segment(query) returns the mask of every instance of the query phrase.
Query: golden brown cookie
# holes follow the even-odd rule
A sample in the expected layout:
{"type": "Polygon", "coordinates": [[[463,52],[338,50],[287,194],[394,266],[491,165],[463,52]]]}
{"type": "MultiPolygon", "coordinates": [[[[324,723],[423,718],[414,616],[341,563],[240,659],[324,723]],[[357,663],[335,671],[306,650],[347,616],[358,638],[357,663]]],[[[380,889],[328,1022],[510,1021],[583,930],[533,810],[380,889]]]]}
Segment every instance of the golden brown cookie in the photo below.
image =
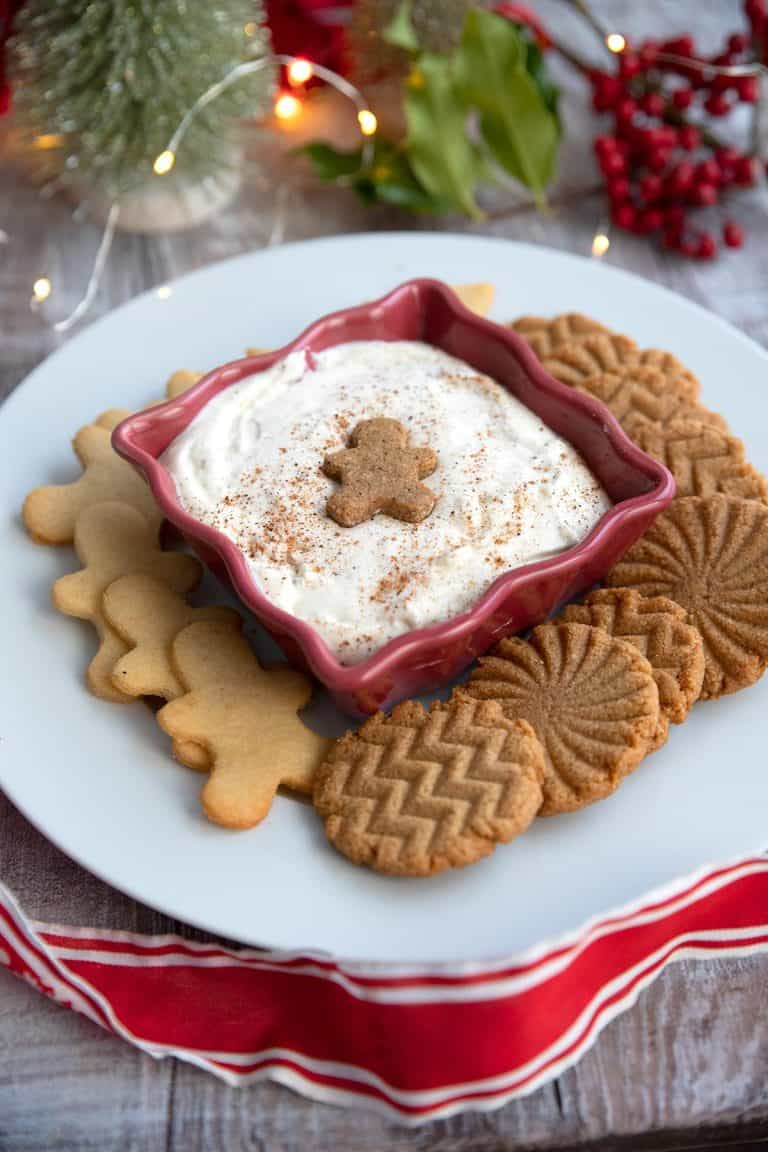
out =
{"type": "Polygon", "coordinates": [[[198,382],[205,373],[182,369],[174,372],[169,378],[166,384],[166,399],[174,399],[186,392],[198,382]]]}
{"type": "Polygon", "coordinates": [[[562,382],[573,386],[582,384],[590,378],[607,373],[621,373],[625,367],[636,359],[638,351],[636,343],[630,338],[624,335],[607,332],[588,335],[578,342],[558,346],[548,355],[542,358],[542,366],[553,376],[562,382]]]}
{"type": "Polygon", "coordinates": [[[130,410],[123,408],[113,408],[107,410],[99,415],[93,423],[99,426],[106,429],[111,432],[125,419],[132,414],[130,410]]]}
{"type": "Polygon", "coordinates": [[[495,296],[495,286],[488,282],[473,282],[475,283],[458,284],[452,285],[452,289],[466,307],[479,316],[485,316],[490,312],[495,296]]]}
{"type": "Polygon", "coordinates": [[[573,624],[543,624],[534,630],[529,640],[514,638],[502,640],[491,656],[481,658],[468,683],[458,690],[476,698],[497,700],[508,717],[528,720],[544,748],[545,760],[543,815],[575,810],[610,794],[647,753],[659,723],[659,697],[651,666],[635,646],[592,626],[573,624]]]}
{"type": "Polygon", "coordinates": [[[549,356],[560,346],[576,344],[591,336],[598,334],[610,334],[610,330],[592,318],[578,313],[564,313],[550,318],[532,315],[525,315],[512,322],[509,326],[529,344],[539,359],[549,356]]]}
{"type": "Polygon", "coordinates": [[[701,699],[713,698],[742,689],[758,680],[768,665],[768,507],[756,501],[731,499],[719,493],[708,497],[677,498],[607,575],[608,586],[634,587],[645,596],[666,596],[687,609],[688,622],[696,626],[704,639],[705,670],[701,699]]]}
{"type": "Polygon", "coordinates": [[[415,700],[398,705],[389,717],[379,713],[335,743],[316,776],[313,803],[325,822],[326,835],[334,846],[353,861],[393,875],[430,876],[449,868],[470,864],[492,853],[497,843],[507,842],[526,830],[541,805],[542,750],[529,725],[521,721],[506,721],[498,705],[456,698],[447,704],[437,703],[427,712],[415,700]]]}
{"type": "Polygon", "coordinates": [[[695,374],[670,352],[661,349],[650,348],[638,350],[636,362],[639,367],[649,367],[661,372],[665,375],[673,378],[686,380],[694,397],[698,397],[700,390],[700,383],[695,374]]]}
{"type": "Polygon", "coordinates": [[[361,422],[354,428],[349,441],[350,447],[326,456],[322,464],[323,470],[328,477],[339,482],[340,486],[327,501],[326,513],[341,526],[352,527],[370,519],[379,512],[409,523],[418,523],[430,514],[436,501],[435,493],[419,481],[434,472],[437,466],[437,456],[429,447],[414,447],[408,443],[408,432],[398,420],[380,417],[361,422]]]}
{"type": "Polygon", "coordinates": [[[725,427],[725,422],[718,414],[710,412],[698,403],[695,394],[695,386],[684,377],[672,378],[654,368],[628,365],[620,373],[610,372],[589,377],[575,386],[579,390],[598,399],[610,409],[630,436],[634,436],[642,424],[648,421],[662,423],[681,418],[693,419],[716,426],[725,427]]]}
{"type": "Polygon", "coordinates": [[[115,663],[126,653],[126,645],[104,617],[102,602],[105,589],[120,576],[137,572],[155,576],[180,593],[188,591],[199,581],[201,570],[199,562],[190,555],[160,551],[156,541],[156,533],[142,514],[130,505],[112,501],[89,505],[79,513],[75,527],[74,546],[83,568],[56,581],[51,592],[54,607],[65,614],[90,621],[96,630],[100,641],[99,649],[88,668],[87,679],[90,690],[101,698],[117,702],[126,702],[132,700],[113,685],[112,674],[115,663]]]}
{"type": "Polygon", "coordinates": [[[670,722],[678,725],[685,720],[693,704],[700,695],[704,672],[704,652],[702,639],[697,629],[686,623],[687,613],[680,605],[664,597],[645,598],[633,588],[599,589],[588,595],[583,603],[567,605],[561,618],[564,622],[590,625],[631,643],[641,651],[651,666],[659,694],[660,715],[658,728],[651,741],[650,752],[666,742],[670,722]]]}
{"type": "Polygon", "coordinates": [[[706,496],[719,492],[735,498],[756,499],[768,504],[768,482],[746,459],[742,441],[710,425],[690,419],[677,419],[664,424],[640,421],[634,429],[633,438],[640,448],[663,463],[675,477],[678,496],[706,496]]]}
{"type": "Polygon", "coordinates": [[[328,742],[305,726],[296,713],[309,701],[313,687],[307,677],[286,666],[262,669],[246,639],[228,623],[196,622],[183,629],[172,642],[172,657],[175,671],[187,692],[164,706],[156,716],[161,726],[177,743],[190,741],[205,748],[211,759],[212,772],[200,795],[203,808],[210,820],[232,828],[250,828],[265,818],[280,784],[301,792],[310,792],[314,773],[328,747],[328,742]]]}
{"type": "MultiPolygon", "coordinates": [[[[23,507],[23,518],[29,534],[39,543],[54,545],[70,544],[73,540],[76,520],[82,510],[95,504],[107,501],[118,501],[130,505],[142,514],[156,536],[163,518],[144,479],[112,449],[110,424],[95,423],[81,428],[74,440],[74,449],[84,469],[82,476],[72,483],[39,487],[28,494],[23,507]]],[[[110,422],[118,410],[114,409],[98,418],[110,422]]]]}
{"type": "Polygon", "coordinates": [[[131,696],[154,696],[169,701],[183,694],[185,690],[174,670],[171,658],[171,642],[183,628],[197,621],[217,621],[236,630],[242,626],[242,619],[235,610],[225,606],[192,607],[166,583],[142,572],[118,578],[105,589],[102,604],[105,618],[127,645],[128,651],[118,661],[112,671],[112,681],[119,691],[131,696]]]}
{"type": "MultiPolygon", "coordinates": [[[[116,579],[105,591],[102,602],[104,617],[129,650],[115,662],[111,675],[112,683],[120,692],[132,697],[145,696],[158,697],[168,702],[185,693],[172,666],[171,653],[172,641],[181,629],[196,621],[214,620],[238,630],[243,624],[238,613],[226,606],[209,606],[193,608],[166,584],[148,575],[136,573],[116,579]]],[[[210,769],[210,759],[205,749],[191,741],[174,742],[173,756],[186,766],[199,771],[210,769]]]]}

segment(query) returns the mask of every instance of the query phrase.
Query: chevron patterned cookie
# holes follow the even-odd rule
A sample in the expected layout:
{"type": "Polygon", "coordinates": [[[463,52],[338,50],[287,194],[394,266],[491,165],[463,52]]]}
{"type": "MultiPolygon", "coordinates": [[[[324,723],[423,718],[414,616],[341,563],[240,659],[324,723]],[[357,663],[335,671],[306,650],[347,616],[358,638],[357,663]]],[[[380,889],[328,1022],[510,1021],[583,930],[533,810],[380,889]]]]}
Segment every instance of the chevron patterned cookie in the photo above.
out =
{"type": "Polygon", "coordinates": [[[697,629],[686,623],[686,610],[665,597],[645,598],[632,588],[599,589],[588,595],[583,603],[568,605],[560,618],[566,623],[578,623],[600,628],[614,636],[630,642],[641,651],[651,666],[658,690],[660,714],[657,730],[652,739],[649,752],[666,743],[670,723],[679,724],[685,720],[692,706],[700,695],[704,672],[704,653],[702,639],[697,629]]]}
{"type": "Polygon", "coordinates": [[[540,625],[527,640],[512,638],[502,640],[491,656],[481,658],[468,683],[458,690],[479,699],[499,701],[507,717],[529,721],[544,748],[545,759],[543,815],[572,811],[609,795],[646,755],[659,727],[659,696],[650,663],[635,646],[596,627],[576,623],[540,625]]]}
{"type": "Polygon", "coordinates": [[[39,543],[54,545],[70,544],[73,540],[76,520],[81,511],[97,503],[114,500],[130,505],[142,514],[156,537],[163,518],[144,479],[113,450],[111,442],[111,431],[117,415],[122,419],[125,410],[113,409],[99,417],[100,422],[82,427],[74,439],[74,449],[83,468],[83,475],[72,483],[40,487],[31,491],[24,502],[23,517],[28,533],[39,543]]]}
{"type": "Polygon", "coordinates": [[[718,492],[736,498],[759,500],[768,504],[768,482],[745,458],[744,446],[741,440],[700,421],[680,419],[663,424],[639,422],[633,431],[633,438],[640,448],[666,465],[675,477],[678,496],[708,496],[718,492]]]}
{"type": "Polygon", "coordinates": [[[117,689],[112,680],[113,667],[126,651],[126,644],[108,622],[103,611],[103,595],[108,586],[121,575],[143,573],[163,581],[178,592],[186,592],[196,585],[201,575],[201,566],[197,560],[186,554],[161,551],[157,545],[156,532],[137,509],[121,502],[104,502],[86,507],[78,514],[74,536],[75,551],[84,568],[79,571],[62,577],[52,586],[53,605],[64,614],[87,620],[93,624],[99,638],[99,650],[88,667],[87,680],[90,690],[99,697],[116,702],[127,702],[133,699],[117,689]]]}
{"type": "Polygon", "coordinates": [[[724,428],[725,422],[718,414],[710,412],[698,403],[695,394],[695,386],[684,378],[672,378],[653,368],[629,365],[621,373],[609,372],[589,377],[574,386],[580,391],[601,401],[611,410],[630,437],[646,422],[665,423],[674,419],[692,419],[724,428]]]}
{"type": "Polygon", "coordinates": [[[577,313],[564,313],[550,318],[531,315],[524,315],[508,325],[529,344],[536,355],[541,359],[552,355],[555,349],[561,346],[576,344],[591,336],[598,334],[610,334],[610,330],[588,316],[577,313]]]}
{"type": "Polygon", "coordinates": [[[547,356],[542,359],[542,366],[555,378],[571,386],[582,384],[592,377],[606,373],[620,373],[628,365],[636,360],[638,352],[636,343],[630,338],[620,334],[607,332],[588,335],[578,342],[558,346],[547,356]]]}
{"type": "Polygon", "coordinates": [[[719,493],[708,497],[683,497],[675,500],[608,574],[606,581],[610,587],[633,587],[646,597],[666,596],[687,610],[687,620],[699,630],[704,643],[705,669],[701,699],[713,698],[740,690],[759,680],[768,665],[768,507],[756,501],[731,499],[719,493]]]}
{"type": "Polygon", "coordinates": [[[232,828],[250,828],[265,818],[280,784],[305,794],[311,791],[314,773],[330,743],[305,726],[297,713],[311,698],[312,684],[306,676],[284,665],[267,670],[261,667],[246,639],[226,621],[195,622],[178,633],[172,644],[173,667],[186,693],[165,705],[157,714],[159,724],[173,740],[202,746],[209,754],[212,771],[201,793],[202,807],[211,821],[232,828]]]}
{"type": "Polygon", "coordinates": [[[452,867],[468,865],[492,853],[497,843],[507,842],[527,829],[541,805],[542,750],[528,723],[505,720],[498,705],[456,698],[447,704],[437,703],[427,712],[414,700],[397,706],[389,716],[378,714],[337,742],[317,773],[313,801],[325,824],[326,833],[333,846],[354,861],[393,875],[430,876],[452,867]]]}

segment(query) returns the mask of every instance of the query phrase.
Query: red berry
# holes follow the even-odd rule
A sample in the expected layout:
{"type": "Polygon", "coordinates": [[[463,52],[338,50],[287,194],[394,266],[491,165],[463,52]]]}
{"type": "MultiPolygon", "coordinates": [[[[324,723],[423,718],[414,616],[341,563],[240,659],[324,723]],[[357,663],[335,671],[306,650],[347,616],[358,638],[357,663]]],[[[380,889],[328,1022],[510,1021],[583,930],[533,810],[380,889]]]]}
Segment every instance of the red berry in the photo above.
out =
{"type": "Polygon", "coordinates": [[[661,93],[657,91],[650,91],[645,94],[640,101],[640,105],[643,111],[649,116],[656,118],[663,116],[666,107],[666,103],[661,93]]]}
{"type": "Polygon", "coordinates": [[[679,229],[671,230],[667,228],[664,232],[662,241],[663,247],[669,250],[679,250],[681,245],[681,233],[679,229]]]}
{"type": "Polygon", "coordinates": [[[744,239],[744,234],[742,229],[735,221],[729,220],[724,222],[722,231],[724,243],[729,247],[735,248],[739,248],[743,245],[744,239]]]}
{"type": "Polygon", "coordinates": [[[630,190],[630,185],[628,180],[623,177],[618,177],[608,181],[607,186],[608,196],[612,203],[619,203],[629,198],[630,190]]]}
{"type": "Polygon", "coordinates": [[[671,39],[662,44],[662,50],[669,53],[684,57],[692,57],[694,53],[694,42],[692,36],[684,36],[671,39]]]}
{"type": "Polygon", "coordinates": [[[702,206],[710,206],[715,204],[718,199],[718,190],[716,186],[712,184],[702,183],[694,186],[690,193],[690,198],[693,202],[702,206]]]}
{"type": "Polygon", "coordinates": [[[599,158],[617,151],[618,141],[616,137],[609,135],[600,135],[595,138],[593,146],[595,154],[599,158]]]}
{"type": "Polygon", "coordinates": [[[655,64],[660,48],[659,44],[656,40],[649,39],[642,44],[639,50],[638,56],[642,66],[647,69],[655,64]]]}
{"type": "Polygon", "coordinates": [[[648,204],[660,198],[663,190],[663,183],[661,178],[657,174],[649,173],[641,178],[639,185],[640,194],[648,204]]]}
{"type": "Polygon", "coordinates": [[[637,103],[630,97],[625,95],[615,104],[615,112],[617,120],[629,122],[630,124],[637,110],[637,103]]]}
{"type": "Polygon", "coordinates": [[[594,71],[589,74],[593,92],[593,105],[596,111],[607,111],[613,108],[623,92],[623,87],[619,79],[614,75],[598,71],[594,71]]]}
{"type": "Polygon", "coordinates": [[[710,158],[697,164],[695,171],[696,175],[696,182],[704,184],[711,184],[717,186],[721,183],[722,176],[720,167],[714,159],[710,158]]]}
{"type": "Polygon", "coordinates": [[[680,234],[685,224],[685,210],[681,204],[673,204],[666,208],[664,215],[665,219],[665,225],[668,231],[675,231],[680,234]]]}
{"type": "Polygon", "coordinates": [[[614,206],[612,213],[612,218],[617,227],[626,230],[633,230],[636,220],[636,210],[630,202],[625,202],[614,206]]]}
{"type": "Polygon", "coordinates": [[[726,115],[730,110],[731,105],[722,92],[712,91],[706,100],[704,106],[707,112],[714,117],[718,117],[726,115]]]}
{"type": "Polygon", "coordinates": [[[662,228],[664,221],[663,213],[659,209],[653,208],[648,208],[641,212],[638,217],[636,226],[638,231],[642,234],[649,234],[662,228]]]}
{"type": "Polygon", "coordinates": [[[686,87],[677,89],[672,93],[672,100],[675,107],[680,110],[685,110],[690,107],[694,97],[694,91],[690,88],[686,87]]]}
{"type": "Polygon", "coordinates": [[[696,257],[698,254],[698,241],[694,240],[683,240],[681,239],[678,246],[678,249],[681,254],[688,257],[696,257]]]}
{"type": "Polygon", "coordinates": [[[739,100],[746,103],[754,103],[758,101],[759,89],[757,78],[753,76],[743,76],[736,79],[734,86],[739,100]]]}
{"type": "Polygon", "coordinates": [[[672,170],[669,175],[669,192],[673,195],[681,195],[687,192],[693,183],[695,172],[694,167],[689,161],[681,161],[672,170]]]}
{"type": "Polygon", "coordinates": [[[653,172],[660,172],[664,170],[669,162],[670,150],[666,148],[656,147],[649,150],[646,160],[647,167],[653,172]]]}
{"type": "Polygon", "coordinates": [[[701,133],[698,127],[694,125],[684,125],[679,129],[678,140],[681,148],[686,151],[692,151],[698,148],[701,142],[701,133]]]}
{"type": "Polygon", "coordinates": [[[742,156],[735,148],[725,147],[716,150],[714,155],[715,160],[721,171],[732,170],[742,156]]]}
{"type": "Polygon", "coordinates": [[[612,151],[605,154],[599,158],[599,164],[604,176],[609,177],[623,175],[626,170],[626,159],[617,151],[612,151]]]}
{"type": "Polygon", "coordinates": [[[740,33],[736,33],[729,36],[727,43],[727,47],[729,52],[735,55],[739,55],[745,52],[749,45],[748,37],[744,34],[740,33]]]}
{"type": "Polygon", "coordinates": [[[752,186],[755,182],[755,167],[752,157],[741,156],[734,166],[734,183],[740,186],[752,186]]]}
{"type": "Polygon", "coordinates": [[[707,232],[702,232],[696,246],[695,254],[698,259],[709,260],[714,258],[717,253],[717,245],[713,236],[707,232]]]}
{"type": "Polygon", "coordinates": [[[628,50],[625,50],[619,54],[619,74],[625,81],[634,78],[641,70],[640,60],[636,54],[628,50]]]}

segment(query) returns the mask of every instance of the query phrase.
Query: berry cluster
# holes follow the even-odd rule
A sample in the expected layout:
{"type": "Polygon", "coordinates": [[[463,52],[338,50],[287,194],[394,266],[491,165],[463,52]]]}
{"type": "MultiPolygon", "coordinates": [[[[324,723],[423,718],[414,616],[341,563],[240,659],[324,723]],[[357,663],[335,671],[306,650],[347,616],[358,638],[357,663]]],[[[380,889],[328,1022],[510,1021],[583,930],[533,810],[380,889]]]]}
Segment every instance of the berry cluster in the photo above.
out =
{"type": "MultiPolygon", "coordinates": [[[[751,186],[757,179],[754,158],[723,143],[710,130],[705,119],[726,116],[737,103],[754,103],[759,97],[758,82],[753,75],[732,76],[703,69],[690,35],[665,41],[646,40],[635,48],[628,45],[617,57],[618,72],[590,71],[594,109],[613,116],[613,132],[596,137],[594,148],[610,200],[612,219],[617,227],[640,234],[659,234],[664,246],[683,255],[706,260],[716,256],[719,244],[713,232],[692,226],[691,215],[696,209],[715,206],[729,188],[751,186]],[[689,121],[688,110],[697,110],[699,122],[689,121]]],[[[731,34],[723,51],[703,62],[720,67],[745,63],[758,30],[768,36],[767,0],[747,0],[745,7],[753,35],[731,34]]],[[[729,247],[741,247],[744,238],[741,227],[730,219],[722,224],[722,241],[729,247]]]]}

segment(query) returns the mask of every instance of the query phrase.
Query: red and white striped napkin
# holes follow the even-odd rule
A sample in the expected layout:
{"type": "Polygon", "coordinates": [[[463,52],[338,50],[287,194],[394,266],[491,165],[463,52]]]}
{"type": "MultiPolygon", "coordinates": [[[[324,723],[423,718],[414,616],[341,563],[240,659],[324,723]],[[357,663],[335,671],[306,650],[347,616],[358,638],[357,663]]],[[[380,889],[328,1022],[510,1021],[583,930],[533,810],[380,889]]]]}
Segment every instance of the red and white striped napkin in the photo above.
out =
{"type": "Polygon", "coordinates": [[[269,1077],[320,1101],[376,1107],[412,1124],[468,1108],[491,1109],[552,1079],[580,1057],[606,1023],[633,1002],[641,990],[674,958],[728,954],[742,956],[768,949],[768,860],[756,856],[700,875],[619,914],[590,924],[584,931],[511,961],[426,969],[335,962],[326,956],[241,949],[187,941],[175,935],[156,936],[30,923],[8,890],[0,884],[0,963],[47,995],[157,1058],[171,1055],[198,1065],[234,1085],[269,1077]]]}

